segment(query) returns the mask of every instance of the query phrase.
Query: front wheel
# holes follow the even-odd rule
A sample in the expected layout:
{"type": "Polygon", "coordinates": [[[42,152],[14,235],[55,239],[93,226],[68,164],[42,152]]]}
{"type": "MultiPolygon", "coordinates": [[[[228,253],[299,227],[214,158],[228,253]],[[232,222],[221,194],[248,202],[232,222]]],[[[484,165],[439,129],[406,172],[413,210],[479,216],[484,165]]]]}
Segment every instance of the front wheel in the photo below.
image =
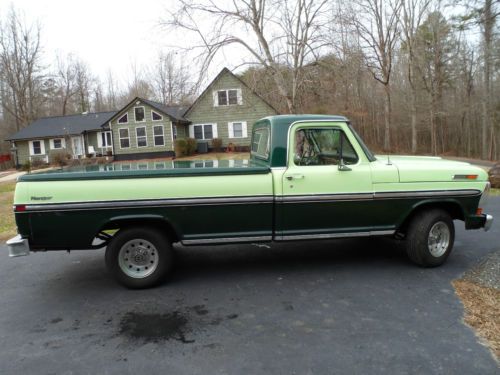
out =
{"type": "Polygon", "coordinates": [[[172,247],[166,236],[158,230],[145,227],[134,227],[120,230],[111,240],[106,250],[105,259],[107,268],[119,283],[129,288],[138,289],[151,287],[156,285],[163,281],[169,273],[172,267],[172,247]]]}
{"type": "Polygon", "coordinates": [[[439,266],[444,263],[451,252],[453,247],[455,234],[454,225],[451,217],[446,211],[439,209],[433,209],[426,211],[422,211],[416,214],[409,226],[406,238],[406,251],[411,261],[423,267],[434,267],[439,266]]]}

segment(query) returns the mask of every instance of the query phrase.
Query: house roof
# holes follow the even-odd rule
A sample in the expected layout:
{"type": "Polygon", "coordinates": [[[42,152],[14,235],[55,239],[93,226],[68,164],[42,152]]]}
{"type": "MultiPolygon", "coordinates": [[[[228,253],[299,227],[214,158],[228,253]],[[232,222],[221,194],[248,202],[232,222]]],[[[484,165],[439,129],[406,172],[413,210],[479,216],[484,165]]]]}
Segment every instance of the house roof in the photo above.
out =
{"type": "Polygon", "coordinates": [[[139,98],[141,100],[152,107],[166,114],[172,118],[178,121],[188,122],[190,121],[183,117],[188,108],[187,106],[167,106],[161,103],[145,99],[139,98]]]}
{"type": "Polygon", "coordinates": [[[35,121],[15,134],[5,140],[10,141],[29,139],[44,138],[81,134],[85,131],[100,130],[102,125],[107,123],[116,113],[116,111],[111,111],[107,112],[100,112],[84,114],[80,114],[40,118],[35,121]]]}
{"type": "Polygon", "coordinates": [[[149,100],[140,97],[136,97],[124,106],[121,109],[108,119],[108,121],[112,121],[118,116],[124,113],[131,106],[138,101],[142,102],[148,105],[167,116],[173,121],[189,123],[191,122],[187,119],[183,117],[183,116],[186,111],[186,107],[180,106],[167,106],[161,103],[149,100]]]}
{"type": "Polygon", "coordinates": [[[194,108],[201,98],[210,90],[213,85],[223,74],[228,73],[236,79],[243,85],[248,88],[251,92],[259,98],[278,114],[280,112],[275,108],[261,96],[254,90],[246,84],[243,80],[233,73],[225,66],[219,73],[205,89],[197,98],[192,104],[184,113],[183,116],[187,116],[193,107],[194,108]]]}

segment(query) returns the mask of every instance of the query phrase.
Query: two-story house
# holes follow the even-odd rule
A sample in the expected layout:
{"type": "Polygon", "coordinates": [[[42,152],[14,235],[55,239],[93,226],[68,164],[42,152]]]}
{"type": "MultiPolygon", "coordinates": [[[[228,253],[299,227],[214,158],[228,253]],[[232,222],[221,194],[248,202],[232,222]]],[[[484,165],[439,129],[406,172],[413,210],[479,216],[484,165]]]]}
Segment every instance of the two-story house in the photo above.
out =
{"type": "Polygon", "coordinates": [[[87,155],[114,155],[115,160],[132,160],[174,156],[175,139],[191,137],[201,142],[209,142],[215,138],[221,139],[224,148],[231,144],[238,146],[250,146],[251,125],[258,119],[278,113],[273,107],[251,89],[238,77],[225,67],[193,103],[190,107],[169,106],[143,98],[135,98],[122,108],[116,111],[41,118],[7,139],[16,153],[15,157],[18,165],[37,159],[47,162],[51,161],[51,155],[64,150],[78,159],[87,155]]]}

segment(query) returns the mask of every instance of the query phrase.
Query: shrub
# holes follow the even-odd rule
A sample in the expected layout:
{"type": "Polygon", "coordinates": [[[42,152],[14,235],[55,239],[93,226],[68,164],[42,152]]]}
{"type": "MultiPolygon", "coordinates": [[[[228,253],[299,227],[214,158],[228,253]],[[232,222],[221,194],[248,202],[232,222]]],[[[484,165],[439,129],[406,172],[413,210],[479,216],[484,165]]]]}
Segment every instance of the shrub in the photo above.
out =
{"type": "Polygon", "coordinates": [[[38,158],[33,158],[31,161],[31,169],[41,168],[41,167],[46,165],[47,164],[44,159],[38,158]]]}
{"type": "Polygon", "coordinates": [[[58,151],[50,154],[50,163],[54,165],[56,165],[62,167],[68,164],[68,160],[70,159],[70,155],[67,153],[63,151],[58,151]]]}
{"type": "Polygon", "coordinates": [[[222,139],[218,138],[213,138],[212,141],[212,147],[215,152],[221,152],[222,148],[222,139]]]}
{"type": "Polygon", "coordinates": [[[27,161],[21,166],[21,170],[24,171],[30,172],[31,170],[31,163],[29,160],[27,161]]]}
{"type": "Polygon", "coordinates": [[[177,139],[175,142],[175,153],[176,157],[185,156],[187,155],[187,141],[184,139],[177,139]]]}
{"type": "Polygon", "coordinates": [[[189,156],[194,154],[197,148],[197,143],[196,139],[192,138],[187,138],[186,141],[186,154],[189,156]]]}

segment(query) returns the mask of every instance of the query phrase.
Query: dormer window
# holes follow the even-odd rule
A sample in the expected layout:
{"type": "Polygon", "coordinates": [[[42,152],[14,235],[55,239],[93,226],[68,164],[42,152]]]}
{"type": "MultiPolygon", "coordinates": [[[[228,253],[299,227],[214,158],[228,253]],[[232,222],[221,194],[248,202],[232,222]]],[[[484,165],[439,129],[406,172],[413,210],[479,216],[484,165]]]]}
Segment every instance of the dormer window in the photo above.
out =
{"type": "Polygon", "coordinates": [[[242,104],[241,91],[240,89],[229,89],[227,90],[219,90],[214,93],[214,106],[224,106],[242,104]]]}
{"type": "Polygon", "coordinates": [[[118,123],[120,124],[123,124],[128,123],[128,115],[126,112],[123,116],[118,119],[118,123]]]}
{"type": "Polygon", "coordinates": [[[152,120],[155,121],[161,121],[163,118],[163,116],[154,111],[150,112],[152,113],[152,120]]]}
{"type": "Polygon", "coordinates": [[[135,107],[134,110],[135,122],[141,122],[145,121],[145,112],[144,107],[135,107]]]}

